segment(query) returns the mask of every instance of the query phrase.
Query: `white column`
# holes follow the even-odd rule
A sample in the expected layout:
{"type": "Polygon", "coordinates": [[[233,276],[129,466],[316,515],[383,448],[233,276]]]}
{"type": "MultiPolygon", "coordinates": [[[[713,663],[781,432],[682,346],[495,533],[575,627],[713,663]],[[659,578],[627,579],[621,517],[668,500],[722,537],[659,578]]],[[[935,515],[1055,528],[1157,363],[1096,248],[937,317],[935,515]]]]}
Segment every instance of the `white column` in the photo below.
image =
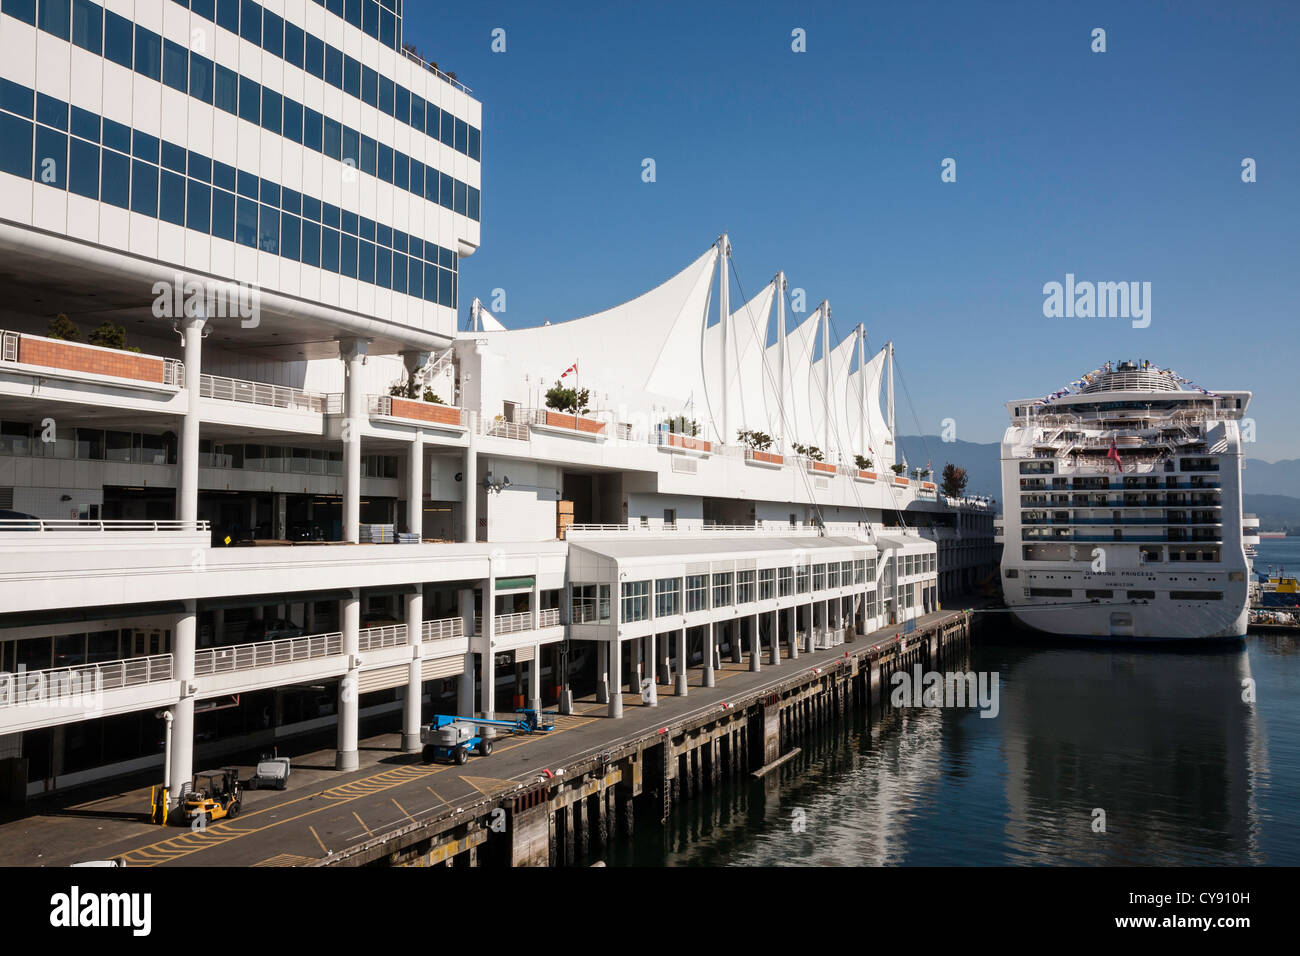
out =
{"type": "MultiPolygon", "coordinates": [[[[865,370],[865,326],[860,323],[857,330],[857,341],[859,389],[858,444],[857,455],[867,455],[868,444],[866,422],[867,398],[867,386],[865,370]]],[[[879,462],[873,462],[873,467],[880,468],[879,462]]]]}
{"type": "MultiPolygon", "coordinates": [[[[543,645],[535,644],[533,648],[533,658],[529,670],[529,707],[540,713],[542,706],[541,679],[541,658],[543,645]]],[[[558,653],[555,657],[558,666],[558,653]]]]}
{"type": "Polygon", "coordinates": [[[616,635],[608,643],[608,663],[609,671],[608,684],[609,688],[608,715],[613,718],[621,718],[623,714],[621,676],[621,644],[616,635]]]}
{"type": "Polygon", "coordinates": [[[195,522],[198,518],[198,496],[200,420],[201,360],[203,331],[206,321],[205,317],[186,317],[180,322],[184,347],[184,384],[186,392],[186,411],[181,424],[181,439],[178,454],[180,473],[177,515],[182,522],[195,522]]]}
{"type": "Polygon", "coordinates": [[[648,697],[646,702],[648,706],[657,706],[657,678],[655,662],[656,658],[656,635],[652,632],[646,639],[646,671],[650,681],[648,697]]]}
{"type": "Polygon", "coordinates": [[[887,440],[894,444],[893,459],[892,463],[896,463],[900,460],[899,455],[899,448],[895,439],[894,375],[894,348],[892,340],[888,343],[887,372],[887,403],[888,433],[887,440]]]}
{"type": "Polygon", "coordinates": [[[761,672],[760,615],[756,612],[752,617],[752,629],[750,643],[750,663],[749,668],[751,672],[761,672]]]}
{"type": "Polygon", "coordinates": [[[776,284],[777,316],[777,343],[778,353],[777,386],[776,391],[780,418],[773,424],[773,434],[781,436],[776,450],[784,455],[786,444],[785,436],[786,428],[785,401],[787,393],[786,364],[785,298],[786,278],[783,272],[778,272],[775,278],[776,284]]]}
{"type": "Polygon", "coordinates": [[[684,625],[677,633],[677,668],[675,676],[675,692],[677,696],[688,696],[687,657],[687,630],[684,625]]]}
{"type": "Polygon", "coordinates": [[[610,687],[608,669],[609,646],[608,642],[602,640],[597,642],[597,672],[596,703],[609,704],[610,696],[610,687]]]}
{"type": "Polygon", "coordinates": [[[704,656],[703,687],[712,687],[716,685],[714,666],[716,643],[716,623],[711,621],[707,626],[705,641],[704,656]]]}
{"type": "Polygon", "coordinates": [[[457,713],[462,716],[473,716],[475,712],[475,688],[474,611],[474,588],[466,588],[458,590],[458,613],[462,622],[462,629],[467,638],[467,650],[465,655],[464,666],[458,689],[457,713]]]}
{"type": "Polygon", "coordinates": [[[359,678],[359,642],[360,608],[359,591],[351,589],[348,597],[340,601],[342,640],[342,649],[348,663],[348,671],[340,682],[338,704],[336,770],[345,771],[355,770],[358,766],[359,678]]]}
{"type": "Polygon", "coordinates": [[[790,622],[791,624],[788,643],[789,649],[789,659],[796,660],[799,655],[798,637],[797,633],[798,629],[798,607],[793,605],[790,609],[790,622]]]}
{"type": "MultiPolygon", "coordinates": [[[[495,592],[496,564],[495,560],[489,559],[489,576],[484,585],[483,611],[482,615],[484,633],[481,646],[482,674],[481,682],[482,716],[489,719],[494,718],[496,711],[495,683],[495,592]]],[[[489,740],[496,736],[496,730],[490,727],[481,728],[481,736],[489,740]]]]}
{"type": "Polygon", "coordinates": [[[469,413],[469,425],[468,442],[465,452],[462,473],[462,483],[464,498],[464,526],[462,530],[462,542],[474,544],[477,540],[478,519],[477,515],[478,493],[477,462],[477,412],[472,409],[469,413]]]}
{"type": "Polygon", "coordinates": [[[423,686],[421,649],[423,617],[423,591],[421,585],[417,584],[417,592],[406,596],[406,623],[407,639],[411,652],[407,684],[403,704],[403,723],[402,750],[408,753],[415,752],[421,749],[420,733],[422,722],[422,690],[423,686]]]}
{"type": "Polygon", "coordinates": [[[194,728],[195,698],[190,689],[194,682],[197,627],[197,607],[195,599],[183,601],[184,609],[175,622],[173,646],[173,677],[180,684],[180,697],[177,704],[172,707],[172,737],[169,768],[171,790],[169,802],[173,809],[179,802],[179,796],[182,785],[190,783],[193,777],[194,728]]]}
{"type": "Polygon", "coordinates": [[[424,515],[423,503],[424,497],[423,479],[424,467],[424,436],[422,430],[417,429],[412,445],[408,462],[408,496],[406,520],[408,532],[417,535],[422,539],[424,515]]]}
{"type": "Polygon", "coordinates": [[[361,478],[361,435],[368,418],[367,399],[364,388],[363,369],[368,347],[368,340],[356,338],[340,339],[340,355],[345,364],[345,390],[343,435],[344,445],[343,541],[354,543],[359,541],[361,478]]]}
{"type": "Polygon", "coordinates": [[[784,615],[784,611],[778,608],[773,613],[771,640],[771,666],[778,667],[781,661],[780,650],[780,634],[782,627],[782,619],[784,615]]]}

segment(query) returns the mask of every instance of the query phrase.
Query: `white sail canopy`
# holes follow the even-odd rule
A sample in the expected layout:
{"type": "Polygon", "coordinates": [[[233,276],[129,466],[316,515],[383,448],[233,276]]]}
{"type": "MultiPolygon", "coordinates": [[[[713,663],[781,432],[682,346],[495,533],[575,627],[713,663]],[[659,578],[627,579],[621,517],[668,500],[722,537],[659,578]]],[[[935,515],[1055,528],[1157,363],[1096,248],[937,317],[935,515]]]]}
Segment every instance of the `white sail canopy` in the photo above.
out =
{"type": "MultiPolygon", "coordinates": [[[[765,346],[769,317],[775,292],[775,282],[771,282],[747,303],[731,313],[731,321],[728,328],[727,350],[730,354],[730,379],[726,394],[730,421],[734,432],[743,429],[765,430],[768,426],[767,408],[764,403],[765,381],[770,373],[765,364],[765,346]]],[[[709,405],[716,420],[721,419],[722,337],[722,324],[716,323],[707,329],[705,336],[705,366],[709,388],[709,405]]],[[[735,433],[729,436],[718,436],[724,441],[736,442],[735,433]]]]}
{"type": "Polygon", "coordinates": [[[888,357],[888,347],[884,347],[869,360],[864,367],[849,375],[848,390],[854,396],[858,395],[863,374],[865,375],[866,411],[864,426],[866,431],[864,446],[858,453],[865,455],[873,460],[873,469],[885,470],[896,461],[893,437],[890,433],[888,423],[881,409],[880,398],[881,386],[888,357]]]}
{"type": "Polygon", "coordinates": [[[789,389],[783,398],[784,412],[784,426],[779,432],[783,437],[787,448],[798,442],[805,445],[817,445],[816,423],[807,402],[814,347],[822,318],[820,308],[799,326],[787,333],[785,344],[785,363],[789,389]]]}
{"type": "Polygon", "coordinates": [[[822,449],[828,460],[832,460],[832,452],[843,449],[846,454],[852,454],[843,439],[841,423],[846,419],[848,413],[844,397],[846,393],[848,374],[857,343],[856,335],[851,335],[832,348],[828,356],[823,356],[813,363],[809,376],[807,400],[812,423],[810,440],[806,443],[816,445],[822,449]],[[826,389],[825,371],[829,362],[829,394],[826,389]],[[829,441],[826,418],[828,405],[830,414],[829,441]]]}

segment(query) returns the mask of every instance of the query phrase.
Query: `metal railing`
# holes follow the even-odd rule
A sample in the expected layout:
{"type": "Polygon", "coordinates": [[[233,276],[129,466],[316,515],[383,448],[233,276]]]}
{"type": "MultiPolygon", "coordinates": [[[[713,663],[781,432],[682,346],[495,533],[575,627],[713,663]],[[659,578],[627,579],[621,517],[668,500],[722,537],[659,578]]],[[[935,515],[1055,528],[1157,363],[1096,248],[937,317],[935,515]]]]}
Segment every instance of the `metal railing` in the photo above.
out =
{"type": "Polygon", "coordinates": [[[195,675],[200,676],[244,671],[275,665],[338,655],[342,654],[342,633],[335,632],[284,639],[270,642],[203,649],[195,653],[195,675]]]}
{"type": "Polygon", "coordinates": [[[163,384],[179,388],[184,388],[184,373],[185,367],[183,362],[179,360],[168,358],[164,358],[163,384]]]}
{"type": "Polygon", "coordinates": [[[489,420],[480,418],[478,425],[478,432],[483,435],[502,438],[527,441],[530,436],[529,427],[525,424],[507,421],[503,416],[489,420]]]}
{"type": "Polygon", "coordinates": [[[557,607],[539,610],[539,626],[544,627],[555,626],[561,624],[560,615],[560,611],[557,607]]]}
{"type": "Polygon", "coordinates": [[[88,698],[88,706],[96,706],[93,696],[105,691],[143,685],[170,680],[173,672],[172,655],[166,654],[87,665],[12,673],[0,672],[0,707],[37,703],[48,706],[51,702],[67,698],[88,698]]]}
{"type": "Polygon", "coordinates": [[[271,407],[323,413],[326,409],[326,395],[309,392],[295,388],[205,374],[200,378],[200,396],[205,398],[271,407]]]}
{"type": "Polygon", "coordinates": [[[443,619],[424,621],[421,641],[427,642],[442,639],[464,637],[464,623],[462,618],[458,616],[443,619]]]}
{"type": "Polygon", "coordinates": [[[8,362],[17,362],[19,350],[19,334],[8,330],[0,330],[0,360],[8,362]]]}
{"type": "Polygon", "coordinates": [[[404,645],[407,641],[405,624],[372,627],[361,629],[358,636],[358,651],[366,651],[404,645]]]}
{"type": "Polygon", "coordinates": [[[187,532],[207,532],[211,529],[207,519],[194,522],[178,520],[133,520],[63,519],[16,518],[12,519],[0,519],[0,531],[34,531],[55,532],[78,531],[112,532],[116,531],[168,533],[187,532]]]}

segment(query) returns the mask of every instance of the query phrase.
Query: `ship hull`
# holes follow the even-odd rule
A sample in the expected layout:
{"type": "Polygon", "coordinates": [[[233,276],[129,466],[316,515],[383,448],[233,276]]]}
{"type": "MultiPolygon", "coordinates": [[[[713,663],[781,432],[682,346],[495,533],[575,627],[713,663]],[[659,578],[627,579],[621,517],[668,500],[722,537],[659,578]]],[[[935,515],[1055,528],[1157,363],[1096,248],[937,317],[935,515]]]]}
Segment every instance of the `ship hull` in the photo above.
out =
{"type": "Polygon", "coordinates": [[[1124,603],[1101,604],[1091,607],[1075,607],[1065,611],[1045,606],[1020,605],[1011,608],[1012,615],[1018,623],[1044,635],[1065,640],[1079,639],[1122,642],[1205,642],[1242,640],[1246,635],[1249,615],[1245,606],[1217,609],[1193,607],[1174,609],[1124,603]]]}

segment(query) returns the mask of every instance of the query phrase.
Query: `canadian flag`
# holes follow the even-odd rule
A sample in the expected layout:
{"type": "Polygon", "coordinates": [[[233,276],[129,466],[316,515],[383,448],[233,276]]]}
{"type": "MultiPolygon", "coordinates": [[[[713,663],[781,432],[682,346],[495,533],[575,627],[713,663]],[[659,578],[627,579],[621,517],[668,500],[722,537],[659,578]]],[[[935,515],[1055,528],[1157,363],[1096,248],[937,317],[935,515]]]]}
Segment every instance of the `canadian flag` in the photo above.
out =
{"type": "Polygon", "coordinates": [[[1116,444],[1112,441],[1106,458],[1114,460],[1117,466],[1117,470],[1122,473],[1122,461],[1118,452],[1116,444]]]}
{"type": "Polygon", "coordinates": [[[577,374],[578,369],[578,365],[576,361],[576,362],[562,373],[561,380],[571,373],[577,374]]]}

